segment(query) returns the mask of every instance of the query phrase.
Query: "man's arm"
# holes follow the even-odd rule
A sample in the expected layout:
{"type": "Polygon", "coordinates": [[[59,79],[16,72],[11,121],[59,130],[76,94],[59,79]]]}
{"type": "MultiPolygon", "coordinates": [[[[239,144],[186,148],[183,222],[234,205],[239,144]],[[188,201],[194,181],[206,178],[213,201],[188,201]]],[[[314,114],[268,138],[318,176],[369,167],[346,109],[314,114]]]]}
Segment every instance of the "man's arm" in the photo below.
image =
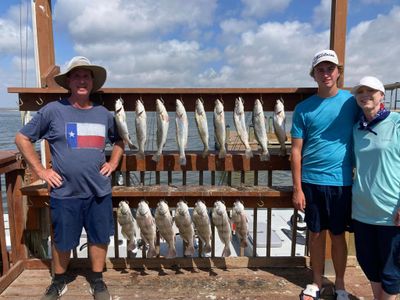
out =
{"type": "Polygon", "coordinates": [[[301,167],[302,155],[303,139],[292,138],[291,161],[291,166],[293,185],[293,193],[292,200],[294,208],[304,212],[305,205],[306,207],[304,192],[303,194],[301,183],[301,167]]]}
{"type": "Polygon", "coordinates": [[[34,147],[29,138],[21,133],[17,133],[15,139],[15,143],[30,167],[31,167],[32,171],[36,173],[39,178],[46,181],[52,188],[61,186],[62,182],[61,176],[52,169],[48,169],[44,168],[40,161],[40,159],[37,153],[34,148],[34,147]]]}
{"type": "Polygon", "coordinates": [[[113,171],[115,171],[124,152],[125,145],[123,141],[121,140],[117,142],[116,142],[113,147],[110,159],[108,162],[104,163],[100,171],[101,174],[105,176],[109,176],[111,175],[113,171]]]}

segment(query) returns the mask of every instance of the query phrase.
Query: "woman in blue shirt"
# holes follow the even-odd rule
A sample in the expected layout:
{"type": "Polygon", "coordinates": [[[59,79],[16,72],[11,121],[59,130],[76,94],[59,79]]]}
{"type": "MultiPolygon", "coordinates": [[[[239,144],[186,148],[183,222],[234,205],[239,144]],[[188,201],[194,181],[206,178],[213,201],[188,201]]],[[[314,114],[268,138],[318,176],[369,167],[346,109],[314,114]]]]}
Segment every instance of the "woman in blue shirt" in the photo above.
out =
{"type": "Polygon", "coordinates": [[[352,217],[354,221],[354,228],[357,258],[361,267],[369,280],[373,291],[374,299],[395,299],[400,290],[400,170],[400,114],[387,110],[382,103],[385,92],[383,84],[375,77],[368,76],[361,79],[358,85],[353,88],[352,92],[363,112],[359,122],[353,127],[354,147],[356,169],[355,178],[352,190],[353,195],[352,202],[352,217]]]}

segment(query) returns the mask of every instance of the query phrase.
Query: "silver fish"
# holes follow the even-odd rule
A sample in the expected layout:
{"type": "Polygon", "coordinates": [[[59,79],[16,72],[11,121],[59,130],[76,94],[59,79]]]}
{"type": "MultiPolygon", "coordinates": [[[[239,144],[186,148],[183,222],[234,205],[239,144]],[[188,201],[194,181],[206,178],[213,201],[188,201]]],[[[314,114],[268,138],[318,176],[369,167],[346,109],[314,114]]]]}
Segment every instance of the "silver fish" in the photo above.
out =
{"type": "Polygon", "coordinates": [[[243,203],[239,200],[235,201],[234,206],[232,210],[232,220],[233,222],[236,226],[236,232],[238,235],[240,241],[240,245],[243,247],[247,247],[247,238],[249,230],[248,225],[248,220],[244,207],[243,203]]]}
{"type": "Polygon", "coordinates": [[[136,220],[138,225],[140,229],[141,237],[149,247],[147,254],[147,257],[150,258],[154,257],[157,255],[155,247],[156,235],[156,226],[154,218],[151,213],[150,209],[147,203],[143,200],[139,202],[138,207],[136,214],[136,220]]]}
{"type": "Polygon", "coordinates": [[[194,229],[187,204],[182,201],[178,201],[177,205],[175,217],[175,223],[179,230],[180,235],[186,244],[186,248],[184,254],[186,256],[193,256],[195,251],[194,246],[194,229]]]}
{"type": "Polygon", "coordinates": [[[254,156],[253,155],[251,148],[249,144],[249,137],[246,126],[245,117],[245,113],[244,109],[243,100],[241,97],[239,97],[235,99],[235,106],[233,116],[234,114],[234,123],[238,134],[240,139],[241,140],[245,147],[245,154],[246,158],[250,158],[254,156]]]}
{"type": "Polygon", "coordinates": [[[286,156],[287,152],[285,142],[287,141],[286,128],[286,121],[284,108],[283,99],[276,99],[276,104],[274,108],[273,121],[273,125],[275,133],[280,144],[280,150],[279,155],[282,156],[286,156]]]}
{"type": "Polygon", "coordinates": [[[202,99],[198,99],[196,100],[195,113],[195,118],[199,134],[204,146],[203,155],[204,158],[208,153],[209,151],[209,138],[208,129],[207,118],[202,99]]]}
{"type": "Polygon", "coordinates": [[[152,160],[158,162],[162,153],[163,148],[166,142],[169,125],[169,118],[168,113],[162,101],[158,99],[156,101],[157,124],[157,152],[153,155],[152,160]]]}
{"type": "Polygon", "coordinates": [[[155,219],[156,225],[159,231],[161,236],[165,239],[168,245],[169,250],[166,258],[172,258],[176,256],[175,237],[175,233],[173,229],[173,219],[169,209],[168,204],[164,200],[160,200],[157,205],[155,213],[155,219]]]}
{"type": "Polygon", "coordinates": [[[263,107],[261,102],[258,98],[257,100],[256,98],[253,110],[252,120],[254,127],[255,136],[257,140],[261,147],[262,151],[260,158],[261,161],[266,161],[270,160],[270,154],[268,150],[268,139],[266,129],[265,119],[263,107]]]}
{"type": "Polygon", "coordinates": [[[129,147],[131,149],[137,149],[137,148],[133,143],[130,138],[129,132],[126,120],[126,115],[123,104],[123,100],[124,99],[120,98],[115,101],[115,112],[114,114],[119,134],[124,141],[129,147]]]}
{"type": "Polygon", "coordinates": [[[218,157],[223,159],[226,155],[226,129],[225,122],[224,107],[222,103],[218,98],[216,101],[215,99],[215,104],[213,117],[214,123],[214,127],[216,142],[218,143],[219,147],[219,152],[218,157]]]}
{"type": "Polygon", "coordinates": [[[147,135],[147,117],[145,109],[142,101],[137,99],[136,103],[136,107],[135,112],[136,116],[135,120],[136,130],[136,137],[138,145],[139,150],[137,156],[138,154],[139,159],[144,159],[145,143],[146,145],[147,135]]]}
{"type": "Polygon", "coordinates": [[[221,241],[225,246],[222,253],[222,257],[226,257],[230,256],[231,252],[230,248],[230,244],[232,236],[231,227],[230,221],[227,213],[225,204],[220,201],[215,201],[212,213],[212,220],[217,229],[219,237],[221,241]]]}
{"type": "Polygon", "coordinates": [[[120,201],[119,204],[117,211],[117,220],[119,224],[121,227],[121,232],[124,238],[126,238],[128,243],[127,248],[132,251],[136,250],[136,246],[137,226],[136,221],[133,216],[130,208],[128,202],[124,201],[120,201]]]}
{"type": "Polygon", "coordinates": [[[197,201],[196,203],[193,211],[193,215],[192,217],[194,225],[200,240],[202,241],[203,245],[203,249],[205,253],[210,253],[212,249],[211,244],[212,231],[211,230],[211,225],[209,217],[207,208],[203,201],[197,201]]]}
{"type": "Polygon", "coordinates": [[[176,128],[176,138],[179,150],[180,165],[186,165],[186,162],[185,149],[187,145],[188,135],[188,120],[185,108],[181,101],[178,99],[176,99],[176,116],[175,120],[176,128]]]}

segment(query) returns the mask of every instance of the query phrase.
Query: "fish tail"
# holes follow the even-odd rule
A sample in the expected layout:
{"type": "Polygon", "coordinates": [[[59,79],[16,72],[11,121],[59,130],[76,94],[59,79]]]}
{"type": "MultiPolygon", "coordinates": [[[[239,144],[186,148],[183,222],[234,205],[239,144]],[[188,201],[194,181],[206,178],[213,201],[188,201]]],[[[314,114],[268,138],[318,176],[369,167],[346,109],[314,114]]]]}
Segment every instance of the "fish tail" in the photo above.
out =
{"type": "Polygon", "coordinates": [[[209,150],[208,148],[205,148],[202,153],[202,157],[204,158],[208,156],[209,150]]]}
{"type": "Polygon", "coordinates": [[[212,250],[211,244],[208,242],[207,242],[204,248],[204,252],[206,253],[210,253],[212,250]]]}
{"type": "Polygon", "coordinates": [[[195,250],[193,245],[191,245],[187,247],[184,254],[186,256],[194,256],[195,250]]]}
{"type": "Polygon", "coordinates": [[[170,247],[167,255],[167,258],[175,258],[176,256],[176,248],[174,247],[170,247]]]}
{"type": "Polygon", "coordinates": [[[263,161],[269,161],[270,159],[270,155],[268,151],[266,152],[265,152],[260,155],[260,160],[263,161]]]}
{"type": "Polygon", "coordinates": [[[157,153],[152,156],[152,160],[156,162],[159,162],[160,158],[160,154],[157,153]]]}
{"type": "Polygon", "coordinates": [[[139,151],[137,154],[137,158],[141,160],[144,160],[145,158],[145,153],[143,151],[139,151]]]}
{"type": "Polygon", "coordinates": [[[136,243],[135,239],[131,239],[133,240],[129,240],[128,243],[128,250],[133,251],[136,247],[136,243]]]}
{"type": "Polygon", "coordinates": [[[218,158],[220,159],[225,158],[226,154],[226,149],[224,148],[222,148],[219,152],[218,158]]]}
{"type": "Polygon", "coordinates": [[[131,150],[136,150],[137,148],[138,147],[131,142],[128,142],[128,145],[131,150]]]}
{"type": "Polygon", "coordinates": [[[222,257],[229,257],[231,255],[231,251],[228,243],[226,246],[225,244],[225,246],[222,253],[222,257]]]}
{"type": "Polygon", "coordinates": [[[155,248],[154,245],[150,245],[149,248],[148,253],[147,251],[147,256],[148,258],[152,258],[157,256],[157,253],[155,248]]]}
{"type": "Polygon", "coordinates": [[[245,150],[245,155],[247,159],[252,158],[253,157],[253,153],[251,149],[252,148],[249,148],[245,150]]]}
{"type": "Polygon", "coordinates": [[[282,146],[281,146],[279,154],[281,156],[286,156],[287,154],[286,146],[284,145],[282,146]]]}
{"type": "Polygon", "coordinates": [[[241,239],[241,241],[240,246],[244,248],[246,248],[248,246],[246,238],[245,238],[241,239]]]}
{"type": "Polygon", "coordinates": [[[186,157],[184,156],[180,156],[180,165],[186,165],[186,157]]]}

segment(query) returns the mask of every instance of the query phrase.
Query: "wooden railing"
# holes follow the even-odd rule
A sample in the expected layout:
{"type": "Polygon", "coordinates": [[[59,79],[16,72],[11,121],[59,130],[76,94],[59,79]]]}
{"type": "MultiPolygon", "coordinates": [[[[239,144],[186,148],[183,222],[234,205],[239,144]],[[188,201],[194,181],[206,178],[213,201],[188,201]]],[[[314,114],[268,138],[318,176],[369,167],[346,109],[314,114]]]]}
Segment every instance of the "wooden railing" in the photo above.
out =
{"type": "MultiPolygon", "coordinates": [[[[248,257],[255,259],[257,255],[257,223],[261,221],[266,222],[266,255],[255,263],[263,266],[283,263],[280,258],[271,256],[272,209],[283,208],[292,209],[291,198],[291,186],[278,186],[273,184],[274,171],[290,171],[289,155],[280,158],[277,148],[270,147],[271,157],[270,161],[261,161],[258,152],[250,159],[245,158],[243,151],[228,151],[228,155],[223,159],[219,159],[216,151],[212,151],[207,157],[203,157],[200,151],[186,151],[187,162],[186,166],[180,166],[177,151],[164,152],[158,164],[151,160],[152,152],[148,150],[144,159],[138,159],[133,151],[129,150],[125,153],[118,169],[113,175],[113,193],[114,210],[118,207],[119,200],[129,201],[131,208],[135,209],[139,201],[145,198],[149,203],[150,207],[155,208],[159,199],[166,199],[172,210],[179,200],[185,200],[191,208],[197,200],[202,199],[210,209],[216,200],[224,200],[228,210],[236,199],[242,200],[246,208],[253,211],[253,221],[252,252],[248,257]],[[259,210],[265,210],[265,220],[258,220],[259,210]],[[122,175],[123,185],[117,183],[122,175]],[[151,176],[152,181],[147,180],[151,176]]],[[[276,99],[283,97],[287,110],[293,110],[296,103],[312,94],[316,90],[309,88],[286,88],[284,89],[104,89],[94,97],[110,110],[114,111],[114,101],[121,96],[124,100],[125,111],[134,111],[134,101],[141,98],[148,113],[155,110],[155,99],[162,98],[168,111],[175,112],[175,98],[183,100],[186,110],[193,112],[195,100],[200,97],[204,100],[205,111],[213,111],[214,99],[223,99],[226,112],[234,110],[234,99],[239,96],[244,98],[246,111],[252,111],[255,98],[262,99],[265,111],[272,111],[276,99]]],[[[26,247],[25,258],[29,257],[28,262],[35,260],[36,264],[29,265],[39,267],[49,264],[46,240],[51,233],[48,215],[49,191],[44,183],[36,181],[25,185],[21,190],[23,196],[27,196],[27,204],[23,207],[27,212],[26,220],[21,220],[26,238],[20,240],[22,249],[26,247]]],[[[66,96],[63,89],[16,89],[10,88],[9,92],[19,92],[20,110],[37,110],[51,100],[66,96]]],[[[296,249],[297,226],[295,217],[291,235],[291,251],[286,257],[285,263],[300,262],[296,249]]],[[[118,231],[115,231],[113,259],[123,259],[129,257],[128,253],[121,253],[120,249],[118,231]]],[[[213,232],[213,248],[211,259],[217,258],[221,253],[215,253],[216,232],[213,232]]],[[[190,261],[183,257],[179,264],[183,265],[190,261]]],[[[172,264],[176,263],[176,259],[162,262],[172,264]]],[[[74,257],[78,257],[78,248],[74,253],[74,257]]],[[[306,256],[306,247],[302,262],[306,256]]],[[[245,253],[242,248],[239,255],[245,253]]],[[[208,124],[211,131],[213,124],[208,124]]],[[[249,265],[248,260],[245,266],[249,265]]]]}

